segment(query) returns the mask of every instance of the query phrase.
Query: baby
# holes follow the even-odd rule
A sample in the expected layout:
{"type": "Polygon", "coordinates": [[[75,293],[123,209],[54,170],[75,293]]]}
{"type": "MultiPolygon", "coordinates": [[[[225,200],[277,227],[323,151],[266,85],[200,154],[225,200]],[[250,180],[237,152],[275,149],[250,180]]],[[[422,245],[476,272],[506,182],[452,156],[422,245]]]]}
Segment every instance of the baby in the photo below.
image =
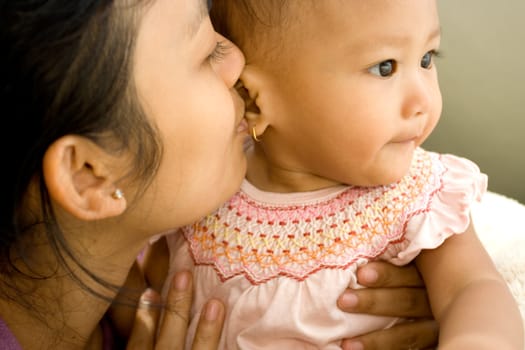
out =
{"type": "Polygon", "coordinates": [[[213,214],[182,230],[185,234],[167,236],[171,257],[194,266],[195,312],[189,328],[196,326],[202,304],[212,296],[224,300],[227,311],[221,349],[340,349],[342,339],[384,328],[405,320],[360,314],[348,314],[339,310],[335,301],[348,285],[356,287],[356,267],[373,260],[384,260],[401,265],[414,260],[428,288],[433,313],[440,324],[439,349],[523,349],[523,329],[517,305],[477,238],[470,217],[470,206],[485,193],[487,178],[471,160],[428,152],[420,147],[440,119],[442,104],[435,62],[440,42],[440,28],[436,0],[243,0],[213,0],[212,15],[219,29],[245,52],[247,64],[239,85],[247,104],[246,116],[255,142],[248,146],[248,173],[239,192],[213,214]]]}

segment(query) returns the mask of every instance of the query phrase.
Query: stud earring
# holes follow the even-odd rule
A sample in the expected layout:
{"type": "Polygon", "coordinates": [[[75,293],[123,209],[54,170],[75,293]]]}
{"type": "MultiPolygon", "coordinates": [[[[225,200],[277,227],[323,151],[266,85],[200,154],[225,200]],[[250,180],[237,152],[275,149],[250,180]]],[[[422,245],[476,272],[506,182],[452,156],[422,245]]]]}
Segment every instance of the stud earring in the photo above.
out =
{"type": "Polygon", "coordinates": [[[252,137],[254,141],[259,142],[261,141],[257,136],[255,128],[255,127],[256,126],[252,127],[252,137]]]}
{"type": "Polygon", "coordinates": [[[112,198],[113,198],[117,200],[124,198],[124,194],[122,190],[118,188],[111,194],[112,198]]]}

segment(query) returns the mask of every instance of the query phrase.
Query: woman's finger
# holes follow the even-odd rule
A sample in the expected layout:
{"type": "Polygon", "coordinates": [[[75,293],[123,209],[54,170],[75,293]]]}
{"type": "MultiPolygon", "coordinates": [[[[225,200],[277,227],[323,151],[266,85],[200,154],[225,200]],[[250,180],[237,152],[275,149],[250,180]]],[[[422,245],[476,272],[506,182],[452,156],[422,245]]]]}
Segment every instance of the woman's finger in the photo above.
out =
{"type": "Polygon", "coordinates": [[[223,325],[225,312],[224,306],[220,301],[211,299],[207,302],[202,311],[198,326],[193,341],[192,350],[213,350],[217,349],[220,340],[222,325],[223,325]]]}
{"type": "Polygon", "coordinates": [[[431,318],[432,315],[426,290],[422,288],[368,288],[356,290],[348,289],[340,296],[337,302],[339,308],[345,312],[356,313],[364,313],[385,316],[389,316],[413,318],[426,317],[431,318]]]}
{"type": "Polygon", "coordinates": [[[159,336],[157,340],[157,349],[169,350],[170,349],[184,349],[190,314],[192,299],[192,276],[190,272],[186,271],[182,271],[176,273],[171,283],[167,298],[163,316],[160,326],[159,336]]]}
{"type": "Polygon", "coordinates": [[[153,289],[147,289],[142,295],[139,302],[132,330],[127,345],[127,350],[150,350],[154,349],[155,339],[159,315],[160,313],[160,296],[153,289]]]}
{"type": "Polygon", "coordinates": [[[398,266],[385,262],[378,262],[369,263],[358,268],[357,273],[358,283],[364,286],[371,287],[391,288],[400,287],[424,287],[424,283],[414,263],[404,266],[398,266]]]}
{"type": "Polygon", "coordinates": [[[438,326],[436,322],[432,320],[420,320],[396,325],[389,329],[369,333],[365,335],[351,339],[347,339],[342,342],[342,348],[345,350],[398,350],[435,349],[438,339],[438,326]]]}

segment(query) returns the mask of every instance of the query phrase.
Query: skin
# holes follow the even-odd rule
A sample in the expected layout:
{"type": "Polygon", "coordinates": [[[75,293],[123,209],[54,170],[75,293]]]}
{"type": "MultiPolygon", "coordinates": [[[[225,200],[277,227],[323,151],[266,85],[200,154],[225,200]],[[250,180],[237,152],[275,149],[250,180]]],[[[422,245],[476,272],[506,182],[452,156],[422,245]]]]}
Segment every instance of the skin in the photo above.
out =
{"type": "Polygon", "coordinates": [[[248,113],[262,142],[257,144],[249,161],[248,179],[263,190],[278,192],[307,191],[342,184],[366,186],[392,183],[401,178],[408,170],[414,149],[426,139],[439,120],[442,104],[435,66],[432,61],[433,52],[439,48],[439,22],[434,1],[425,1],[401,5],[397,2],[374,1],[365,3],[351,1],[343,5],[336,1],[328,1],[304,11],[304,17],[291,25],[283,44],[290,43],[291,48],[284,48],[275,60],[266,60],[263,55],[246,50],[247,64],[242,80],[260,110],[260,114],[248,113]],[[379,76],[379,65],[391,59],[396,61],[391,75],[385,77],[379,76]],[[430,64],[422,67],[424,59],[430,59],[430,64]],[[359,36],[355,35],[355,29],[359,28],[359,36]]]}
{"type": "MultiPolygon", "coordinates": [[[[423,143],[438,121],[442,104],[436,69],[431,56],[439,49],[439,21],[435,0],[371,0],[366,2],[326,0],[321,3],[307,3],[305,8],[295,4],[290,7],[298,11],[293,21],[286,22],[286,36],[279,36],[279,44],[273,43],[272,32],[263,41],[268,47],[241,45],[247,60],[247,65],[241,77],[247,101],[247,117],[258,138],[248,156],[248,180],[258,188],[272,192],[291,192],[310,191],[342,184],[365,186],[385,185],[399,180],[408,170],[414,149],[423,143]],[[268,54],[274,46],[279,46],[279,54],[268,54]]],[[[428,288],[432,311],[440,325],[439,349],[523,349],[522,321],[515,301],[477,238],[471,224],[465,232],[452,236],[436,249],[423,251],[416,259],[417,267],[428,288]]],[[[421,344],[415,336],[397,348],[415,348],[421,344]]],[[[351,348],[348,340],[344,347],[351,348]]]]}
{"type": "MultiPolygon", "coordinates": [[[[175,205],[186,202],[193,205],[186,207],[169,208],[170,212],[179,210],[180,216],[193,219],[193,215],[210,209],[204,206],[218,201],[209,198],[217,193],[209,192],[205,200],[202,196],[196,196],[198,189],[194,190],[193,196],[185,197],[194,184],[198,184],[202,181],[226,181],[227,184],[218,182],[213,185],[219,188],[235,183],[225,169],[221,169],[221,164],[229,164],[227,159],[210,164],[210,161],[221,159],[224,154],[229,155],[222,148],[214,149],[215,157],[208,156],[213,153],[205,142],[215,140],[214,136],[203,137],[197,140],[191,137],[196,133],[200,135],[205,131],[217,137],[223,137],[215,126],[218,122],[214,119],[205,123],[198,118],[194,121],[201,123],[193,128],[198,130],[193,130],[189,127],[179,134],[180,125],[176,124],[175,135],[166,137],[165,142],[177,143],[175,149],[180,149],[180,145],[185,141],[184,149],[198,150],[203,149],[207,151],[207,156],[196,159],[199,154],[191,154],[191,166],[180,167],[176,166],[165,171],[161,170],[159,174],[159,179],[165,175],[167,185],[162,186],[162,194],[155,193],[155,200],[163,200],[161,195],[177,193],[177,199],[184,198],[184,201],[176,200],[175,205]],[[183,171],[188,175],[179,178],[184,179],[191,178],[192,182],[177,185],[177,179],[173,175],[183,171]],[[224,175],[219,179],[208,177],[209,173],[220,173],[224,175]],[[211,171],[214,163],[219,171],[211,171]],[[181,188],[189,191],[180,193],[181,188]]],[[[209,82],[199,85],[194,82],[195,76],[188,76],[188,81],[175,86],[173,79],[166,81],[165,76],[184,75],[185,70],[176,71],[177,67],[155,69],[163,66],[163,60],[169,61],[180,60],[180,58],[166,59],[167,54],[159,56],[158,52],[166,52],[164,38],[159,36],[155,31],[144,30],[141,34],[144,39],[138,43],[138,59],[137,80],[143,82],[139,87],[139,94],[151,115],[158,115],[160,121],[163,115],[172,115],[159,112],[163,108],[170,109],[177,108],[186,101],[195,101],[195,95],[200,97],[187,111],[191,114],[191,108],[206,108],[201,102],[205,98],[196,91],[209,91],[209,82]],[[141,59],[149,63],[142,66],[146,72],[140,70],[141,59]],[[183,91],[178,95],[171,92],[181,90],[181,85],[183,91]],[[189,89],[188,86],[195,86],[195,91],[189,89]],[[170,98],[166,99],[162,97],[169,94],[170,98]],[[157,105],[148,101],[158,101],[157,105]],[[165,74],[168,69],[171,74],[165,74]]],[[[413,317],[428,317],[430,314],[423,284],[417,272],[412,268],[397,268],[384,264],[379,264],[374,267],[379,279],[369,282],[364,278],[360,282],[364,285],[369,285],[377,288],[364,291],[347,291],[360,301],[355,305],[347,305],[342,299],[340,307],[350,312],[364,312],[382,314],[409,314],[413,317]],[[398,299],[398,291],[405,298],[410,301],[406,304],[395,303],[391,302],[398,299]],[[405,287],[409,286],[422,288],[412,288],[408,291],[404,289],[395,291],[390,288],[405,287]],[[391,280],[384,282],[384,277],[391,280]],[[412,307],[417,304],[417,310],[412,307]]],[[[129,348],[136,348],[141,349],[144,342],[152,344],[156,327],[158,326],[158,309],[153,308],[139,308],[130,341],[129,348]]],[[[175,322],[183,333],[186,323],[184,315],[188,313],[191,303],[191,284],[182,289],[184,297],[176,297],[172,303],[174,308],[183,310],[179,313],[169,313],[164,322],[175,322]]],[[[400,332],[379,336],[373,334],[352,341],[362,341],[366,344],[376,344],[380,347],[392,343],[403,343],[402,339],[412,339],[415,332],[421,332],[421,327],[400,332]]],[[[218,339],[223,311],[217,313],[215,322],[204,322],[203,332],[206,336],[200,337],[198,332],[196,342],[203,339],[208,341],[212,350],[218,339]]],[[[156,25],[166,26],[166,30],[172,31],[171,23],[162,21],[169,9],[159,7],[151,9],[152,15],[143,21],[144,28],[150,19],[152,28],[156,25]]],[[[216,45],[214,40],[203,40],[207,46],[207,50],[201,50],[202,43],[198,42],[189,44],[201,58],[209,55],[211,48],[216,45]]],[[[218,63],[211,65],[217,72],[224,72],[233,59],[231,57],[237,54],[235,50],[228,50],[228,56],[218,63]]],[[[427,344],[435,339],[436,329],[435,324],[431,321],[423,337],[427,344]]],[[[175,156],[165,163],[172,164],[182,164],[181,159],[189,158],[189,154],[183,153],[175,156]]],[[[154,301],[158,300],[158,295],[150,290],[146,296],[154,301]]],[[[190,67],[194,67],[192,60],[192,51],[187,51],[187,55],[190,67]]],[[[173,128],[169,125],[160,128],[167,133],[172,132],[173,128]]],[[[209,303],[216,306],[215,310],[222,310],[222,306],[213,300],[209,303]]],[[[159,267],[159,255],[155,255],[155,266],[159,267]]],[[[216,110],[210,108],[207,113],[213,116],[216,110]]],[[[168,328],[160,324],[162,334],[168,328]]],[[[171,219],[172,215],[167,218],[163,215],[159,220],[171,219]]],[[[224,123],[228,131],[228,123],[224,123]]],[[[209,72],[206,67],[205,73],[209,72]]],[[[162,276],[159,280],[164,281],[162,276]]],[[[194,65],[198,67],[199,62],[194,65]]]]}
{"type": "MultiPolygon", "coordinates": [[[[181,335],[186,334],[188,316],[191,308],[192,286],[191,273],[185,271],[176,275],[172,281],[173,287],[167,297],[167,302],[172,306],[164,314],[163,322],[159,325],[159,320],[161,309],[152,307],[141,307],[143,301],[160,303],[160,295],[149,288],[143,295],[134,322],[131,334],[128,341],[127,349],[181,349],[184,345],[184,336],[174,337],[177,333],[181,335]],[[157,338],[157,331],[160,333],[157,338]]],[[[194,339],[192,349],[216,349],[220,338],[221,328],[225,312],[222,303],[216,300],[210,300],[206,305],[194,339]]]]}
{"type": "Polygon", "coordinates": [[[177,2],[157,0],[143,18],[137,44],[135,77],[139,96],[146,110],[162,132],[166,152],[149,196],[144,201],[146,205],[142,209],[150,213],[155,226],[149,228],[158,232],[193,221],[213,209],[237,189],[246,169],[242,143],[246,135],[246,125],[243,119],[244,103],[231,88],[238,78],[245,61],[240,51],[227,41],[220,57],[216,57],[217,42],[226,41],[213,28],[202,4],[199,8],[194,1],[177,2]],[[157,210],[153,213],[148,206],[154,202],[157,210]],[[172,25],[175,19],[182,23],[177,26],[172,25]]]}
{"type": "Polygon", "coordinates": [[[383,262],[370,262],[357,270],[358,283],[368,288],[355,290],[348,290],[338,299],[337,304],[341,309],[348,312],[365,313],[383,315],[401,316],[411,318],[413,322],[397,325],[389,329],[372,332],[355,338],[343,340],[341,345],[343,349],[366,349],[403,350],[409,348],[424,349],[436,347],[439,330],[438,324],[433,320],[428,302],[428,296],[426,290],[421,288],[424,284],[419,273],[413,264],[399,267],[383,262]],[[392,309],[392,305],[395,305],[396,310],[392,309]]]}
{"type": "MultiPolygon", "coordinates": [[[[233,88],[244,64],[244,57],[234,45],[228,44],[219,61],[215,58],[217,42],[226,40],[214,31],[204,2],[191,0],[158,0],[138,9],[140,21],[134,57],[133,80],[141,103],[152,124],[156,125],[164,145],[164,152],[160,167],[151,184],[145,191],[125,177],[128,163],[126,155],[115,157],[87,139],[74,135],[68,135],[56,140],[46,151],[43,162],[44,179],[66,239],[82,265],[110,283],[122,285],[140,250],[155,233],[186,224],[212,210],[236,190],[245,173],[246,161],[243,152],[243,141],[246,136],[246,125],[243,120],[244,104],[233,88]],[[122,200],[111,196],[116,188],[122,188],[125,196],[122,200]]],[[[82,288],[60,268],[56,271],[49,245],[40,231],[23,237],[27,246],[26,253],[41,271],[54,277],[38,281],[30,298],[31,305],[44,311],[43,320],[35,318],[35,313],[5,299],[0,300],[0,313],[24,348],[84,349],[91,335],[95,333],[92,345],[96,347],[98,322],[109,307],[109,301],[100,299],[82,288]]],[[[37,212],[38,183],[35,179],[28,190],[26,205],[37,212]]],[[[81,272],[76,271],[88,286],[105,295],[109,293],[81,272]]],[[[215,318],[203,323],[203,327],[220,323],[221,308],[214,302],[215,318]]],[[[187,284],[178,294],[191,294],[191,284],[187,284]]]]}
{"type": "MultiPolygon", "coordinates": [[[[413,264],[401,267],[395,266],[385,262],[373,262],[359,268],[357,272],[358,283],[369,288],[356,290],[347,289],[336,303],[345,312],[358,313],[365,313],[383,316],[388,315],[411,318],[415,322],[399,325],[387,330],[379,330],[355,338],[343,340],[342,345],[344,349],[381,349],[385,350],[406,349],[408,344],[421,348],[425,348],[435,345],[438,334],[438,327],[432,317],[423,281],[419,273],[413,264]]],[[[135,275],[135,283],[127,283],[131,285],[138,285],[148,285],[154,290],[161,291],[167,274],[169,253],[165,239],[159,239],[146,251],[143,267],[144,271],[135,275]],[[145,275],[147,279],[147,283],[141,279],[145,275]]],[[[122,334],[127,334],[132,327],[125,320],[130,320],[129,308],[117,310],[124,313],[115,315],[122,329],[122,334]]],[[[181,305],[181,309],[188,311],[181,314],[182,322],[185,326],[190,314],[191,294],[183,298],[178,298],[176,303],[181,305]]],[[[147,339],[150,335],[146,328],[142,327],[140,337],[147,339]]],[[[155,323],[157,314],[151,311],[149,323],[155,323]]],[[[182,273],[188,272],[183,270],[176,274],[175,278],[182,273]]],[[[210,337],[218,344],[219,337],[215,338],[210,337]]],[[[214,334],[220,335],[220,328],[214,334]]],[[[140,336],[132,333],[131,337],[140,336]]]]}

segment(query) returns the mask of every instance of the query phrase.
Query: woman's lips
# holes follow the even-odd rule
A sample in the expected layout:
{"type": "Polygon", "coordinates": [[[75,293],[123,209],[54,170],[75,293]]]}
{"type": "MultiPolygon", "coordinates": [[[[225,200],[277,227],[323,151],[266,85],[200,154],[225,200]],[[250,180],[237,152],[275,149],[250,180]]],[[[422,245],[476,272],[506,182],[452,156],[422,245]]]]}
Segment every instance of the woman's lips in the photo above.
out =
{"type": "Polygon", "coordinates": [[[245,118],[242,118],[240,122],[237,127],[237,132],[239,133],[248,132],[248,123],[245,118]]]}

